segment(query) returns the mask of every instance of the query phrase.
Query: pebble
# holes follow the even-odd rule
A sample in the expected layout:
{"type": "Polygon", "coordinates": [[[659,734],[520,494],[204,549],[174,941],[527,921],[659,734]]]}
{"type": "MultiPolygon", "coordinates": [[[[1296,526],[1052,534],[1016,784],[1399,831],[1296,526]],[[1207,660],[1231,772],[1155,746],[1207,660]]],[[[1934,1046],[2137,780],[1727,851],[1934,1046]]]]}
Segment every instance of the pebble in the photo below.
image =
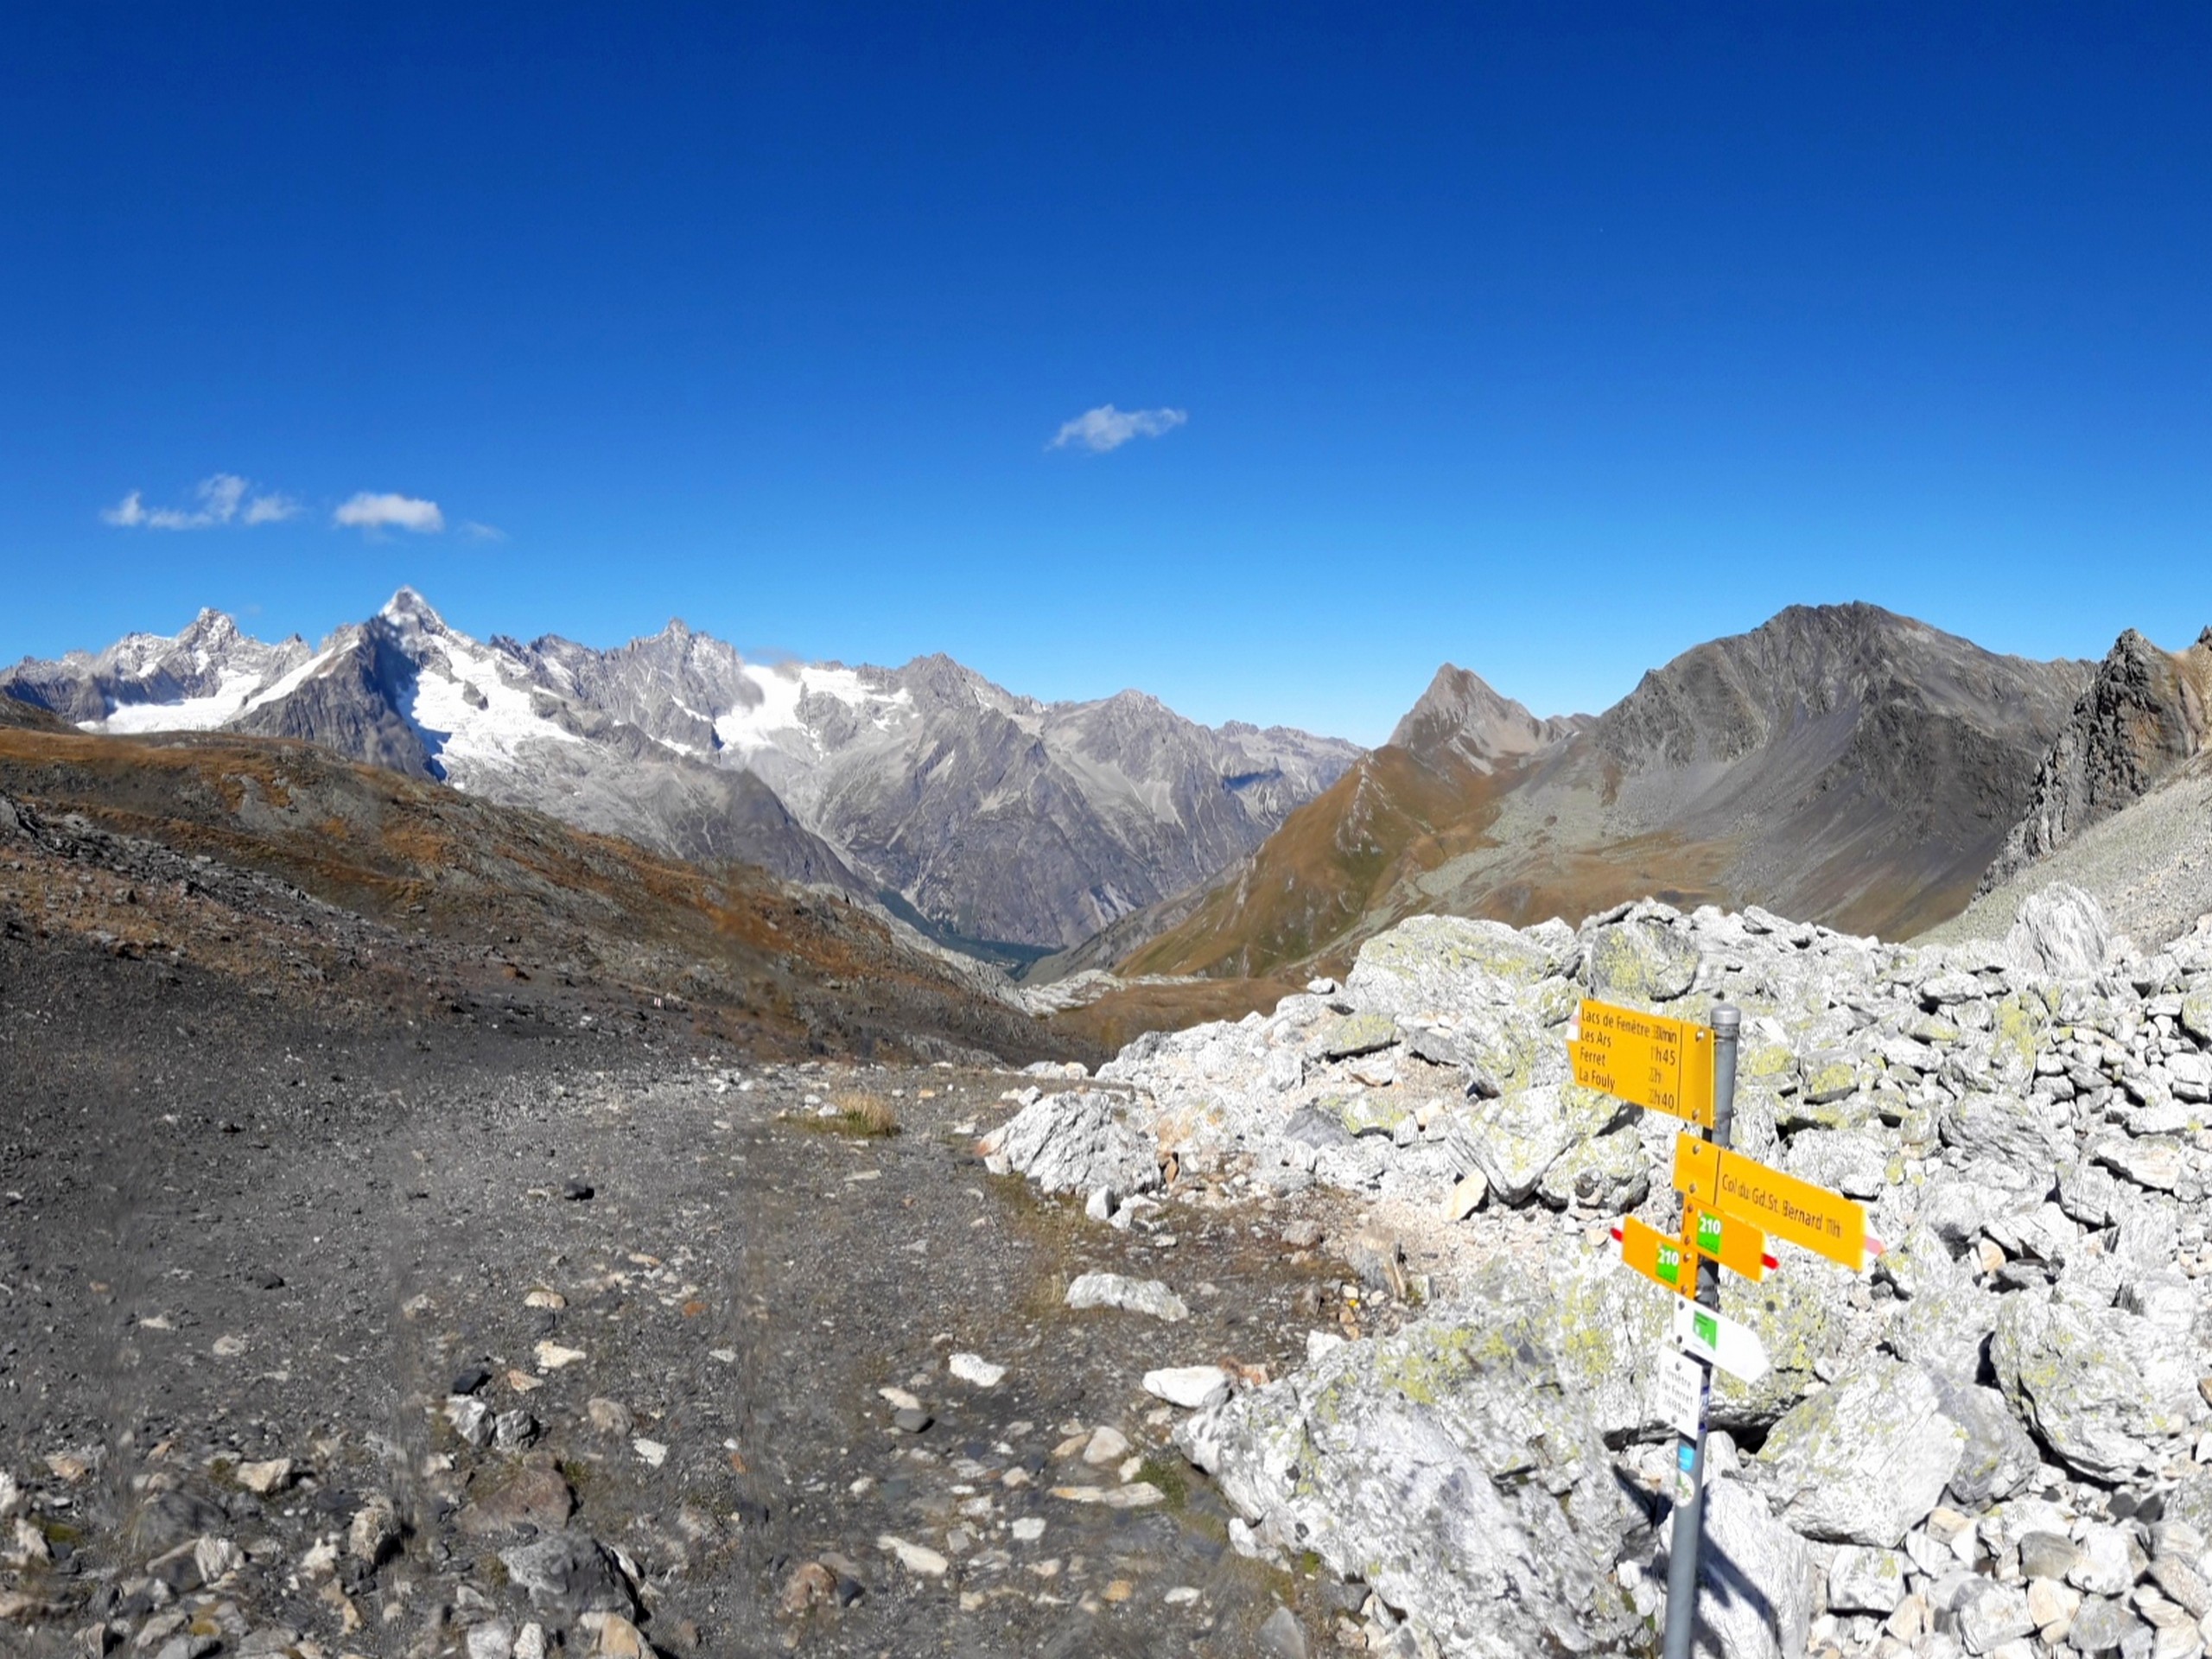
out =
{"type": "Polygon", "coordinates": [[[878,1395],[898,1410],[920,1410],[921,1401],[908,1390],[896,1387],[885,1387],[878,1389],[878,1395]]]}
{"type": "Polygon", "coordinates": [[[949,1568],[948,1558],[936,1551],[892,1535],[885,1534],[878,1537],[877,1547],[894,1555],[907,1570],[920,1576],[942,1577],[949,1568]]]}
{"type": "Polygon", "coordinates": [[[1082,1451],[1082,1460],[1087,1465],[1096,1466],[1118,1462],[1130,1452],[1130,1443],[1125,1435],[1111,1426],[1101,1426],[1094,1430],[1082,1451]]]}
{"type": "Polygon", "coordinates": [[[980,1388],[993,1388],[1007,1376],[1007,1367],[989,1362],[973,1353],[961,1352],[950,1355],[947,1369],[954,1377],[980,1388]]]}
{"type": "Polygon", "coordinates": [[[1043,1535],[1047,1523],[1041,1516],[1023,1516],[1012,1522],[1011,1532],[1016,1541],[1027,1543],[1037,1541],[1043,1535]]]}
{"type": "Polygon", "coordinates": [[[584,1351],[567,1347],[550,1340],[542,1340],[537,1344],[534,1351],[537,1364],[545,1370],[558,1370],[585,1359],[588,1356],[584,1351]]]}
{"type": "Polygon", "coordinates": [[[929,1413],[918,1408],[901,1408],[893,1413],[893,1421],[894,1427],[905,1433],[918,1435],[924,1433],[932,1425],[934,1419],[929,1413]]]}

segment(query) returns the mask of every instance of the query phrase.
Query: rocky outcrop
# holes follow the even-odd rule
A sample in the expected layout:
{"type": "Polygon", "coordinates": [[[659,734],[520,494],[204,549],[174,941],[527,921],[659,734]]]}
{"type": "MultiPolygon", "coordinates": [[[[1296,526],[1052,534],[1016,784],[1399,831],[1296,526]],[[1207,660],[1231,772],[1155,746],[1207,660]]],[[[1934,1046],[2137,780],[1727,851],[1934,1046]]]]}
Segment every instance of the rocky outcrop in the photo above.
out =
{"type": "Polygon", "coordinates": [[[2120,635],[2095,672],[2037,771],[2025,810],[2011,830],[1980,885],[1985,893],[2147,794],[2159,781],[2204,749],[2212,734],[2212,627],[2183,652],[2168,653],[2132,628],[2120,635]]]}
{"type": "MultiPolygon", "coordinates": [[[[1305,1368],[1200,1409],[1178,1437],[1237,1511],[1237,1547],[1279,1560],[1307,1551],[1369,1589],[1417,1652],[1526,1654],[1610,1650],[1649,1640],[1663,1610],[1673,1440],[1651,1393],[1669,1310],[1605,1236],[1620,1212],[1673,1226],[1667,1169],[1675,1125],[1575,1088],[1563,1041],[1580,997],[1593,993],[1696,1019],[1723,997],[1743,1011],[1735,1144],[1755,1157],[1859,1198],[1887,1250],[1864,1277],[1790,1249],[1761,1284],[1726,1278],[1721,1308],[1758,1334],[1771,1365],[1756,1386],[1716,1378],[1702,1649],[1736,1659],[1806,1653],[2202,1651],[2192,1599],[2206,1575],[2212,1342],[2200,1287],[2212,1264],[2202,1210],[2212,1185],[2212,930],[2146,955],[2115,935],[2086,893],[2055,890],[2025,908],[2015,938],[1912,949],[1779,918],[1641,902],[1567,929],[1421,918],[1370,940],[1344,985],[1321,979],[1268,1014],[1140,1039],[1099,1072],[1132,1096],[1127,1122],[1181,1172],[1230,1198],[1330,1186],[1351,1203],[1433,1207],[1477,1267],[1427,1281],[1432,1304],[1384,1335],[1311,1340],[1305,1368]]],[[[1422,1299],[1424,1281],[1402,1272],[1370,1292],[1422,1299]]]]}

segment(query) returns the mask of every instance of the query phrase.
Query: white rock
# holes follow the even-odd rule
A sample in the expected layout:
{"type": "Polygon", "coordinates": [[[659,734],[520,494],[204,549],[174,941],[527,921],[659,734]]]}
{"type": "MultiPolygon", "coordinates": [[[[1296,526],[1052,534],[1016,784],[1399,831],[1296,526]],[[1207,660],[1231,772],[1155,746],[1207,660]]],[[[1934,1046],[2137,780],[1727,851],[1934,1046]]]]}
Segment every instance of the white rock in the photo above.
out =
{"type": "Polygon", "coordinates": [[[1158,1280],[1139,1280],[1109,1272],[1092,1272],[1079,1275],[1069,1285],[1065,1304],[1071,1309],[1116,1308],[1144,1313],[1167,1322],[1178,1322],[1188,1317],[1188,1306],[1166,1286],[1158,1280]]]}
{"type": "Polygon", "coordinates": [[[652,1467],[659,1468],[665,1463],[670,1449],[666,1444],[647,1438],[639,1437],[632,1440],[633,1447],[640,1459],[652,1467]]]}
{"type": "Polygon", "coordinates": [[[261,1497],[283,1490],[290,1484],[294,1465],[290,1459],[276,1459],[240,1464],[234,1471],[234,1478],[240,1485],[261,1497]]]}
{"type": "Polygon", "coordinates": [[[880,1535],[877,1541],[878,1548],[894,1555],[907,1570],[920,1576],[941,1577],[948,1571],[949,1563],[946,1557],[936,1551],[892,1535],[880,1535]]]}
{"type": "Polygon", "coordinates": [[[1141,1385],[1146,1391],[1176,1406],[1197,1411],[1227,1397],[1229,1388],[1229,1375],[1217,1365],[1197,1365],[1156,1370],[1144,1374],[1141,1385]]]}
{"type": "Polygon", "coordinates": [[[897,1387],[887,1386],[877,1389],[878,1395],[897,1410],[918,1410],[922,1408],[920,1400],[909,1391],[897,1387]]]}
{"type": "Polygon", "coordinates": [[[535,1354],[539,1368],[548,1370],[559,1370],[588,1357],[584,1351],[567,1347],[550,1340],[543,1340],[536,1344],[535,1354]]]}
{"type": "Polygon", "coordinates": [[[950,1355],[947,1369],[954,1377],[980,1388],[993,1388],[1007,1376],[1007,1368],[989,1362],[973,1353],[961,1352],[950,1355]]]}
{"type": "Polygon", "coordinates": [[[1082,1454],[1082,1460],[1087,1465],[1096,1466],[1116,1462],[1128,1456],[1130,1451],[1130,1442],[1119,1430],[1110,1426],[1102,1425],[1094,1430],[1082,1454]]]}
{"type": "Polygon", "coordinates": [[[1012,1522],[1010,1530],[1014,1538],[1021,1542],[1035,1542],[1043,1535],[1046,1523],[1042,1516],[1023,1516],[1012,1522]]]}

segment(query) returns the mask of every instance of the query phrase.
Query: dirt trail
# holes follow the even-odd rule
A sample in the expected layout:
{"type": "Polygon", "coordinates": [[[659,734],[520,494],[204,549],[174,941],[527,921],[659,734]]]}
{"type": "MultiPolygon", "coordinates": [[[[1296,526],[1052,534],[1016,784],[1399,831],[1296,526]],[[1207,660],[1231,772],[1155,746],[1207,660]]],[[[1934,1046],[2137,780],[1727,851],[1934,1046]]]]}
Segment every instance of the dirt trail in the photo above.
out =
{"type": "Polygon", "coordinates": [[[156,1653],[464,1653],[565,1632],[569,1652],[620,1651],[623,1616],[670,1654],[1243,1654],[1280,1601],[1319,1627],[1318,1594],[1229,1550],[1225,1507],[1165,1443],[1176,1413],[1142,1392],[1147,1369],[1224,1360],[1282,1371],[1314,1323],[1309,1275],[1278,1244],[1281,1217],[1171,1206],[1124,1234],[985,1172],[971,1147],[1022,1079],[969,1070],[767,1065],[599,1034],[336,1024],[179,970],[105,958],[74,944],[1,942],[0,1452],[46,1553],[12,1569],[32,1651],[82,1651],[87,1626],[156,1653]],[[1183,1323],[1061,1306],[1068,1280],[1094,1268],[1166,1281],[1192,1309],[1183,1323]],[[895,1112],[901,1133],[865,1139],[816,1114],[862,1095],[895,1112]],[[530,1583],[548,1541],[591,1541],[552,1587],[530,1583]],[[955,1352],[1006,1368],[988,1388],[950,1374],[955,1352]],[[1054,1494],[1146,1495],[1159,1501],[1124,1509],[1054,1494]],[[374,1536],[388,1497],[395,1536],[374,1536]]]}

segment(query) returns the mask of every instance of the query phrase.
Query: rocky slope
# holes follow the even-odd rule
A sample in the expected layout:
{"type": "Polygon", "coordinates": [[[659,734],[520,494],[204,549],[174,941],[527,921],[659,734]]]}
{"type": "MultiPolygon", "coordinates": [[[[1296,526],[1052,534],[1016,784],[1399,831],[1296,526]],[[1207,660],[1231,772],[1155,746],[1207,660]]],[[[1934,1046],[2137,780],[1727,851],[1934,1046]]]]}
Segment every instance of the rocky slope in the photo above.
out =
{"type": "Polygon", "coordinates": [[[2168,771],[2139,798],[2075,834],[2001,882],[1986,886],[1962,914],[1921,935],[1920,942],[1932,944],[2004,937],[2024,900],[2044,886],[2057,881],[2085,890],[2098,900],[2116,929],[2138,942],[2171,938],[2212,907],[2212,754],[2200,753],[2168,771]]]}
{"type": "Polygon", "coordinates": [[[2133,629],[2122,634],[2082,694],[2035,777],[2027,810],[2012,830],[1980,886],[1986,893],[2145,795],[2212,743],[2212,629],[2208,629],[2189,649],[2166,653],[2133,629]]]}
{"type": "Polygon", "coordinates": [[[1046,704],[1013,695],[940,656],[894,670],[746,663],[730,646],[673,622],[661,634],[602,652],[556,638],[480,642],[448,626],[420,596],[404,589],[375,618],[340,630],[315,652],[297,639],[271,647],[243,638],[228,619],[208,612],[174,640],[137,634],[101,653],[22,664],[0,675],[0,693],[47,708],[87,729],[117,732],[218,728],[303,739],[377,766],[436,778],[466,791],[540,809],[690,858],[745,858],[787,878],[878,895],[942,939],[1014,962],[1077,943],[1116,918],[1198,883],[1259,845],[1287,812],[1327,785],[1359,752],[1351,745],[1280,728],[1202,728],[1135,691],[1093,703],[1046,704]]]}
{"type": "Polygon", "coordinates": [[[1650,672],[1628,697],[1595,720],[1539,722],[1457,670],[1447,670],[1388,744],[1290,817],[1265,847],[1182,920],[1123,960],[1128,973],[1243,973],[1342,963],[1364,938],[1406,915],[1440,912],[1526,923],[1656,893],[1682,904],[1757,902],[1835,925],[1901,937],[1960,910],[2028,803],[2030,781],[2090,676],[2088,664],[2007,658],[1874,607],[1791,607],[1752,632],[1710,642],[1650,672]]]}
{"type": "Polygon", "coordinates": [[[1729,1277],[1721,1306],[1760,1334],[1773,1367],[1755,1387],[1723,1378],[1716,1389],[1701,1650],[1747,1659],[1805,1654],[2201,1654],[2212,1624],[2212,1409],[2198,1382],[2212,1372],[2205,1205],[2212,1175],[2212,926],[2144,952],[2115,939],[2088,895],[2054,887],[2026,902],[2005,939],[1914,950],[1780,918],[1641,903],[1572,927],[1421,918],[1368,941],[1344,986],[1320,981],[1268,1015],[1140,1039],[1083,1089],[1043,1096],[985,1145],[1002,1166],[1090,1198],[1095,1217],[1141,1215],[1154,1168],[1234,1205],[1335,1191],[1364,1212],[1337,1248],[1365,1282],[1361,1310],[1310,1336],[1305,1367],[1264,1384],[1220,1371],[1187,1391],[1177,1441],[1241,1512],[1231,1541],[1262,1560],[1313,1553],[1371,1597],[1339,1633],[1370,1652],[1505,1656],[1641,1650],[1663,1618],[1672,1439],[1650,1392],[1668,1313],[1664,1294],[1621,1265],[1607,1227],[1624,1212],[1673,1229],[1669,1154],[1676,1124],[1579,1089],[1568,1079],[1564,1027],[1584,994],[1696,1019],[1724,998],[1745,1017],[1734,1144],[1755,1157],[1863,1201],[1886,1249],[1863,1276],[1780,1245],[1781,1268],[1757,1287],[1729,1277]]]}
{"type": "Polygon", "coordinates": [[[0,892],[21,929],[90,941],[121,958],[194,963],[236,977],[242,995],[303,984],[334,1004],[410,1017],[426,1004],[537,1030],[616,1020],[652,1028],[671,1023],[766,1052],[1020,1056],[1065,1052],[1066,1045],[1016,1006],[988,971],[916,946],[868,909],[736,864],[694,866],[539,815],[346,761],[312,745],[211,734],[132,739],[0,724],[0,892]]]}

